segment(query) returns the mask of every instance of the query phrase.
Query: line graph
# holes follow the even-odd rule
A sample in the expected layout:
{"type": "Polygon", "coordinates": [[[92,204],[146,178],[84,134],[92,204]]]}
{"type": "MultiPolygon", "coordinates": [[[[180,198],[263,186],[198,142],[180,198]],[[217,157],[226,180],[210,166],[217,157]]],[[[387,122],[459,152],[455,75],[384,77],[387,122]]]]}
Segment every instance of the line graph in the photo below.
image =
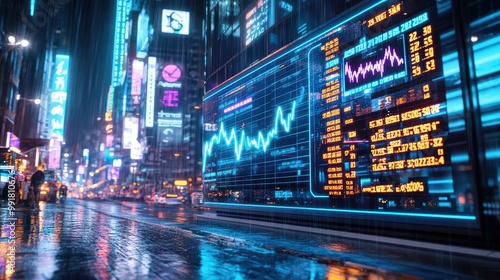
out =
{"type": "Polygon", "coordinates": [[[260,150],[266,152],[272,140],[279,134],[280,128],[285,132],[289,132],[291,128],[292,122],[295,118],[296,101],[293,101],[291,105],[291,109],[289,113],[285,115],[281,106],[277,107],[273,125],[271,129],[267,132],[259,131],[255,137],[247,135],[244,129],[237,133],[233,127],[230,131],[226,131],[224,123],[221,123],[218,133],[211,137],[210,140],[204,143],[203,152],[203,157],[202,170],[205,170],[207,160],[212,154],[213,149],[215,145],[224,145],[228,147],[234,146],[234,154],[236,162],[240,160],[243,152],[251,149],[260,150]]]}
{"type": "Polygon", "coordinates": [[[380,73],[380,77],[383,78],[386,71],[386,65],[389,61],[391,67],[395,67],[403,65],[405,62],[404,58],[399,55],[395,48],[388,46],[384,50],[384,54],[382,58],[374,61],[375,62],[369,61],[362,63],[360,63],[356,70],[352,70],[356,67],[352,67],[348,61],[345,62],[345,67],[344,71],[345,75],[350,83],[359,83],[360,78],[365,79],[368,73],[374,76],[378,73],[380,73]]]}

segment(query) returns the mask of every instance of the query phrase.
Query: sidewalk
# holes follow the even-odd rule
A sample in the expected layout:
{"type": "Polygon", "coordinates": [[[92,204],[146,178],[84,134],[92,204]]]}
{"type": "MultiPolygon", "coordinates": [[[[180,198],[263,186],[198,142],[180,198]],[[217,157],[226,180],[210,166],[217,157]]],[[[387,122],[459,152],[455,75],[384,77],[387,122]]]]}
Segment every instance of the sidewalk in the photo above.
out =
{"type": "Polygon", "coordinates": [[[371,241],[376,240],[377,243],[382,243],[411,249],[412,248],[424,249],[441,253],[459,255],[472,258],[482,258],[489,259],[500,262],[500,251],[470,248],[425,242],[415,241],[381,236],[377,236],[366,234],[356,233],[318,228],[314,228],[301,226],[275,223],[255,220],[245,220],[241,219],[217,216],[215,213],[205,213],[201,215],[198,215],[200,219],[209,219],[228,222],[249,224],[272,228],[291,230],[302,232],[333,236],[347,238],[357,240],[362,240],[371,241]]]}
{"type": "MultiPolygon", "coordinates": [[[[493,279],[500,274],[498,253],[480,257],[425,248],[410,248],[385,244],[381,241],[348,239],[328,232],[312,232],[310,228],[302,229],[287,225],[280,225],[249,221],[231,221],[208,212],[196,216],[193,223],[179,223],[178,219],[185,219],[187,212],[181,207],[150,207],[144,203],[114,203],[72,200],[65,204],[41,203],[40,212],[24,211],[14,211],[13,228],[5,204],[0,209],[0,220],[2,225],[0,241],[0,256],[7,256],[12,251],[9,242],[12,236],[16,242],[15,253],[15,273],[9,272],[6,259],[0,258],[0,280],[4,275],[8,279],[231,279],[236,266],[243,275],[264,275],[258,279],[327,279],[326,275],[348,275],[353,272],[360,279],[493,279]],[[173,219],[159,218],[161,214],[173,219]]],[[[240,279],[256,279],[248,276],[240,279]]]]}

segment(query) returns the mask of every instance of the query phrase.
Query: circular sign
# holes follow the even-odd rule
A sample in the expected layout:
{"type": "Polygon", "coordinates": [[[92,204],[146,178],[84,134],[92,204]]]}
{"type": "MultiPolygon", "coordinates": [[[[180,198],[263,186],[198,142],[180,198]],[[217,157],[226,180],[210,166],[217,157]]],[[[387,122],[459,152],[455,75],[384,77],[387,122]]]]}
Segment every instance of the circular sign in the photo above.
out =
{"type": "Polygon", "coordinates": [[[181,71],[176,65],[170,64],[164,67],[162,71],[162,76],[164,80],[171,83],[176,81],[180,78],[181,74],[181,71]]]}

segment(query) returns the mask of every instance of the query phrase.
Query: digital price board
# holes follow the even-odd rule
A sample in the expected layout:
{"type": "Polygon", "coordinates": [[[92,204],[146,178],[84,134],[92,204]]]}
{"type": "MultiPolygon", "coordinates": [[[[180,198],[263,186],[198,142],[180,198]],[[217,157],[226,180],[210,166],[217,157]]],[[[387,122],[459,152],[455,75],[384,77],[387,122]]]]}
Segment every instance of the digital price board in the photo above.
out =
{"type": "Polygon", "coordinates": [[[343,197],[385,193],[425,193],[437,191],[429,182],[433,177],[433,173],[451,173],[443,144],[448,131],[443,88],[434,79],[443,75],[435,59],[437,53],[432,24],[435,13],[433,7],[411,13],[405,11],[403,1],[388,7],[369,19],[356,21],[339,30],[334,30],[324,42],[319,42],[308,53],[308,65],[310,69],[310,93],[318,93],[318,97],[309,99],[312,141],[311,142],[312,155],[311,191],[318,196],[343,197]],[[383,28],[375,29],[379,25],[384,24],[383,28]],[[381,32],[370,32],[372,28],[381,32]]]}
{"type": "Polygon", "coordinates": [[[352,16],[346,17],[291,45],[209,92],[205,98],[203,160],[204,182],[209,188],[208,203],[264,205],[276,207],[309,208],[371,214],[391,212],[395,215],[476,220],[471,210],[457,209],[454,176],[448,146],[453,144],[449,137],[446,91],[443,75],[441,45],[440,38],[435,31],[439,26],[435,1],[380,1],[354,11],[352,16]]]}

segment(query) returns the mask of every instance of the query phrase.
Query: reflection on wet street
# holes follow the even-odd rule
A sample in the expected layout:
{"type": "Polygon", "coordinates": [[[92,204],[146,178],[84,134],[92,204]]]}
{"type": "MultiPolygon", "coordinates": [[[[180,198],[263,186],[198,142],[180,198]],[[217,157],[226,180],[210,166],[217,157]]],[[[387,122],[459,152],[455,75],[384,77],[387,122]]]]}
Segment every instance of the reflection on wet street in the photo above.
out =
{"type": "Polygon", "coordinates": [[[41,204],[41,211],[17,210],[13,222],[15,227],[8,226],[10,222],[5,205],[1,209],[0,276],[9,279],[461,279],[466,277],[454,272],[388,262],[393,257],[390,252],[366,247],[362,253],[356,245],[316,236],[283,230],[270,230],[244,225],[226,224],[214,221],[200,220],[196,216],[202,211],[183,205],[177,205],[161,207],[142,203],[120,202],[102,202],[69,200],[64,204],[41,204]],[[15,237],[15,273],[6,268],[10,250],[9,236],[15,237]]]}

